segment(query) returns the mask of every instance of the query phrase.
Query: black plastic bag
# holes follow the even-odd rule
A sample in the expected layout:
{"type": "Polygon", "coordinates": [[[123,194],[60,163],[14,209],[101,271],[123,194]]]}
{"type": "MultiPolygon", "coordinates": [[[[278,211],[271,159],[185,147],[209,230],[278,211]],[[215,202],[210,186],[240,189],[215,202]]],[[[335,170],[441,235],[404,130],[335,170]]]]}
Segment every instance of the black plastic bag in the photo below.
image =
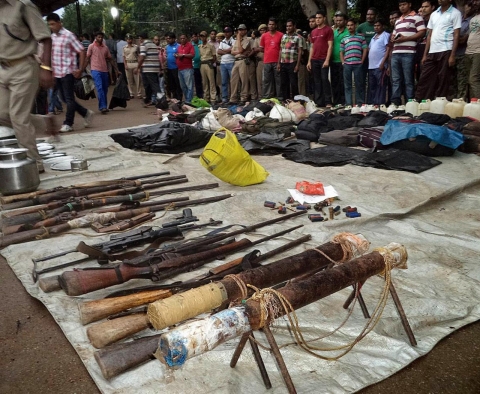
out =
{"type": "Polygon", "coordinates": [[[130,95],[129,91],[128,86],[123,75],[120,75],[117,80],[116,85],[113,91],[111,101],[110,99],[109,109],[115,109],[113,108],[118,107],[127,108],[127,101],[130,100],[130,95]]]}
{"type": "Polygon", "coordinates": [[[187,124],[175,122],[163,122],[158,124],[129,130],[127,133],[120,133],[109,135],[113,140],[126,148],[159,153],[174,153],[187,152],[205,146],[209,141],[211,134],[205,130],[201,130],[187,124]]]}

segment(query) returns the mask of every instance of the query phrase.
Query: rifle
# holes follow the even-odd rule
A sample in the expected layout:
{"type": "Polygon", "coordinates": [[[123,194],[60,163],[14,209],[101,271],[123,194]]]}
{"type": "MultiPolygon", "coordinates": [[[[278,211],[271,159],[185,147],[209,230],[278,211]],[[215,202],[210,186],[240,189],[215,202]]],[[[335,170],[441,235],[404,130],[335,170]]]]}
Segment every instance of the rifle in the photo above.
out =
{"type": "MultiPolygon", "coordinates": [[[[166,262],[162,262],[156,265],[155,252],[148,256],[149,267],[138,267],[139,261],[134,259],[130,260],[121,264],[114,268],[90,270],[78,270],[63,273],[60,278],[60,283],[62,287],[68,295],[79,295],[125,282],[131,279],[138,278],[152,278],[156,281],[164,279],[164,275],[158,270],[166,268],[168,278],[173,270],[176,274],[181,272],[185,272],[185,267],[196,268],[204,264],[202,259],[207,259],[215,257],[215,253],[209,258],[206,251],[204,255],[191,259],[191,256],[183,257],[166,262]]],[[[206,245],[269,225],[275,223],[295,217],[306,213],[306,211],[298,212],[268,220],[242,229],[227,233],[218,235],[210,239],[200,240],[195,242],[195,247],[206,245]]],[[[186,243],[185,245],[175,249],[174,252],[180,252],[191,247],[191,243],[186,243]]],[[[252,243],[247,240],[242,240],[248,243],[252,243]]]]}
{"type": "MultiPolygon", "coordinates": [[[[29,200],[23,200],[8,204],[3,204],[2,209],[4,210],[29,207],[43,204],[47,204],[53,201],[61,201],[72,198],[79,197],[90,196],[97,197],[106,195],[105,192],[109,192],[109,195],[118,195],[125,194],[125,187],[133,187],[138,188],[138,192],[143,189],[148,185],[164,181],[166,178],[155,178],[153,179],[130,181],[122,181],[122,183],[109,183],[106,185],[95,186],[80,188],[75,188],[63,189],[55,192],[42,194],[29,200]]],[[[182,179],[186,179],[185,175],[173,177],[173,178],[182,179]]]]}
{"type": "MultiPolygon", "coordinates": [[[[166,180],[144,185],[137,187],[126,187],[118,190],[113,190],[103,193],[101,197],[97,194],[91,194],[80,197],[72,197],[67,199],[57,200],[45,204],[22,208],[2,215],[7,219],[2,219],[2,225],[5,226],[31,222],[38,218],[40,213],[46,212],[47,215],[54,215],[63,212],[67,212],[77,210],[83,210],[102,205],[97,202],[109,199],[117,198],[119,202],[127,201],[131,198],[126,196],[132,196],[132,199],[144,199],[156,192],[149,192],[146,190],[156,189],[165,186],[188,182],[188,180],[184,175],[162,178],[166,180]],[[54,211],[54,214],[46,211],[54,211]],[[72,206],[76,206],[76,209],[72,206]]],[[[44,218],[44,215],[40,215],[40,218],[44,218]]],[[[113,200],[112,204],[117,201],[113,200]]]]}
{"type": "MultiPolygon", "coordinates": [[[[276,311],[276,316],[272,316],[267,311],[267,317],[259,300],[250,298],[242,305],[222,311],[207,318],[188,323],[162,334],[158,348],[157,358],[163,363],[170,367],[180,367],[190,358],[202,354],[231,339],[268,326],[269,322],[289,312],[281,308],[276,311]],[[213,334],[211,327],[216,327],[213,334]]],[[[385,247],[393,258],[392,266],[387,268],[385,261],[384,252],[376,251],[320,272],[306,279],[291,282],[277,291],[288,303],[289,307],[295,310],[335,293],[344,288],[356,283],[365,281],[370,277],[382,273],[387,269],[400,268],[405,268],[407,253],[405,247],[394,242],[385,247]]]]}
{"type": "MultiPolygon", "coordinates": [[[[114,219],[118,221],[124,221],[142,214],[147,213],[156,212],[175,207],[220,201],[233,196],[227,193],[226,195],[217,196],[176,203],[175,205],[169,204],[161,204],[149,207],[134,209],[130,209],[116,212],[114,211],[103,213],[90,213],[73,220],[70,220],[65,223],[54,225],[50,227],[43,227],[21,232],[16,234],[10,234],[0,238],[0,248],[11,245],[45,238],[68,231],[72,228],[83,227],[87,227],[96,222],[108,222],[114,219]]],[[[57,220],[57,218],[51,218],[51,222],[57,220]]],[[[60,220],[66,220],[63,218],[58,218],[60,220]]]]}
{"type": "MultiPolygon", "coordinates": [[[[30,226],[19,226],[29,224],[34,228],[44,226],[43,224],[35,227],[35,223],[57,216],[63,213],[76,212],[83,211],[88,209],[120,203],[127,203],[131,204],[137,201],[147,200],[151,197],[155,197],[187,190],[197,190],[198,185],[183,188],[169,189],[150,192],[144,192],[120,196],[115,196],[91,199],[78,199],[66,202],[61,201],[58,208],[47,210],[37,210],[31,213],[6,218],[1,220],[2,230],[4,235],[25,230],[30,226]]],[[[150,185],[153,189],[171,184],[188,182],[186,178],[150,185]]],[[[207,185],[201,185],[201,190],[218,186],[218,184],[209,184],[207,185]]]]}
{"type": "MultiPolygon", "coordinates": [[[[93,183],[82,184],[74,185],[67,187],[62,186],[49,189],[39,190],[33,192],[0,197],[0,204],[6,204],[18,201],[32,199],[40,195],[54,192],[71,188],[75,188],[90,187],[93,183]]],[[[129,177],[118,178],[113,180],[101,181],[102,184],[115,183],[120,184],[123,182],[128,183],[128,181],[133,181],[138,179],[149,178],[158,176],[169,175],[171,171],[164,171],[162,172],[154,173],[135,176],[129,177]]],[[[97,184],[100,182],[96,182],[93,184],[97,184]]]]}
{"type": "MultiPolygon", "coordinates": [[[[188,230],[194,230],[209,226],[214,226],[222,224],[222,221],[211,220],[205,223],[196,225],[190,224],[186,226],[182,225],[154,230],[151,226],[143,226],[125,233],[117,234],[112,235],[108,241],[92,245],[87,245],[83,241],[78,244],[76,248],[61,252],[41,258],[36,259],[32,259],[33,264],[32,277],[36,283],[40,275],[78,264],[95,258],[100,265],[108,264],[109,261],[121,260],[125,254],[118,255],[130,247],[151,243],[147,249],[155,248],[159,243],[165,239],[177,237],[183,237],[183,231],[188,230]],[[38,270],[38,263],[65,256],[77,252],[87,254],[87,257],[50,267],[38,270]]],[[[163,251],[168,252],[167,248],[163,247],[163,251]]],[[[145,252],[136,252],[137,255],[145,252]]]]}
{"type": "MultiPolygon", "coordinates": [[[[124,316],[94,325],[87,329],[87,334],[93,346],[97,348],[102,348],[112,343],[137,333],[149,327],[150,323],[146,313],[142,313],[124,316]]],[[[222,265],[215,270],[215,274],[200,280],[194,280],[185,286],[194,288],[203,283],[207,283],[213,279],[220,279],[233,271],[241,270],[240,265],[246,258],[249,268],[253,264],[257,267],[262,259],[254,259],[249,262],[249,256],[258,254],[258,251],[254,251],[241,258],[222,265]]],[[[163,290],[156,290],[155,293],[147,292],[147,299],[151,299],[157,295],[159,299],[171,296],[181,290],[178,285],[173,284],[168,293],[163,290]]],[[[303,226],[301,225],[274,234],[263,238],[254,242],[248,241],[241,249],[252,246],[283,235],[287,233],[295,230],[303,226]]],[[[138,294],[133,296],[137,307],[142,299],[138,294]]],[[[119,300],[114,303],[118,305],[125,299],[119,300]]],[[[239,243],[245,241],[243,238],[239,243]]],[[[201,265],[206,264],[204,261],[201,265]]]]}

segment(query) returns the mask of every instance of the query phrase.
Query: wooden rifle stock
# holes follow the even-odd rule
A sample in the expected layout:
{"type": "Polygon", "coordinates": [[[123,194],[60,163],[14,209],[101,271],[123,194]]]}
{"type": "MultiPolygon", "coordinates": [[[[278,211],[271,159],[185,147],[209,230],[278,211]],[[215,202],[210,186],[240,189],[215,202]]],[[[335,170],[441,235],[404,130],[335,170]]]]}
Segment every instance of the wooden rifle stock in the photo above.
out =
{"type": "Polygon", "coordinates": [[[122,373],[123,372],[139,365],[154,358],[153,354],[156,350],[158,346],[161,334],[140,338],[133,341],[111,345],[94,353],[95,358],[105,379],[110,379],[122,373]]]}
{"type": "Polygon", "coordinates": [[[97,290],[123,283],[135,278],[151,278],[159,269],[161,274],[167,270],[179,268],[188,268],[189,264],[203,265],[215,258],[248,247],[252,242],[247,239],[241,239],[243,240],[219,247],[215,249],[191,255],[178,257],[156,264],[154,267],[150,266],[145,267],[133,266],[127,263],[122,263],[114,268],[107,268],[76,270],[64,272],[60,277],[60,285],[68,295],[73,296],[84,294],[97,290]]]}

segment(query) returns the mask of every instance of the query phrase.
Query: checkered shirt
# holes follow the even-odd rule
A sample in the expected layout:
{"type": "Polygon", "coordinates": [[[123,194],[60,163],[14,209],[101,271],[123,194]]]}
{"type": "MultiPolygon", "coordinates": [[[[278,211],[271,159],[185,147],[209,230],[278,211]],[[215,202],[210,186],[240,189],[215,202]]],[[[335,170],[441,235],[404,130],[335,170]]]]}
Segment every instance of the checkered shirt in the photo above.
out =
{"type": "Polygon", "coordinates": [[[299,37],[296,33],[292,35],[284,34],[281,41],[281,63],[296,63],[298,59],[298,49],[304,47],[304,43],[303,38],[299,37]]]}
{"type": "Polygon", "coordinates": [[[84,51],[84,47],[81,42],[77,39],[73,33],[62,27],[58,33],[54,33],[51,35],[52,41],[52,47],[51,66],[53,70],[53,76],[56,78],[62,78],[78,69],[77,62],[77,54],[84,51]]]}

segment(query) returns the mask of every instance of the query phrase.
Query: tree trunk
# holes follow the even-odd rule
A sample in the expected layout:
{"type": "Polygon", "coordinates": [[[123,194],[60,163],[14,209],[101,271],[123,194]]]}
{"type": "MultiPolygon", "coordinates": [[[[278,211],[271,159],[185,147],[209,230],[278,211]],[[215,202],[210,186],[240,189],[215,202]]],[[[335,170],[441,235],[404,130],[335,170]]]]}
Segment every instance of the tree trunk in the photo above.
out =
{"type": "Polygon", "coordinates": [[[316,13],[320,9],[325,9],[327,14],[327,24],[332,25],[332,18],[336,10],[334,5],[338,4],[338,9],[346,14],[347,10],[347,0],[321,0],[317,1],[313,0],[299,0],[303,13],[308,17],[316,13]]]}

